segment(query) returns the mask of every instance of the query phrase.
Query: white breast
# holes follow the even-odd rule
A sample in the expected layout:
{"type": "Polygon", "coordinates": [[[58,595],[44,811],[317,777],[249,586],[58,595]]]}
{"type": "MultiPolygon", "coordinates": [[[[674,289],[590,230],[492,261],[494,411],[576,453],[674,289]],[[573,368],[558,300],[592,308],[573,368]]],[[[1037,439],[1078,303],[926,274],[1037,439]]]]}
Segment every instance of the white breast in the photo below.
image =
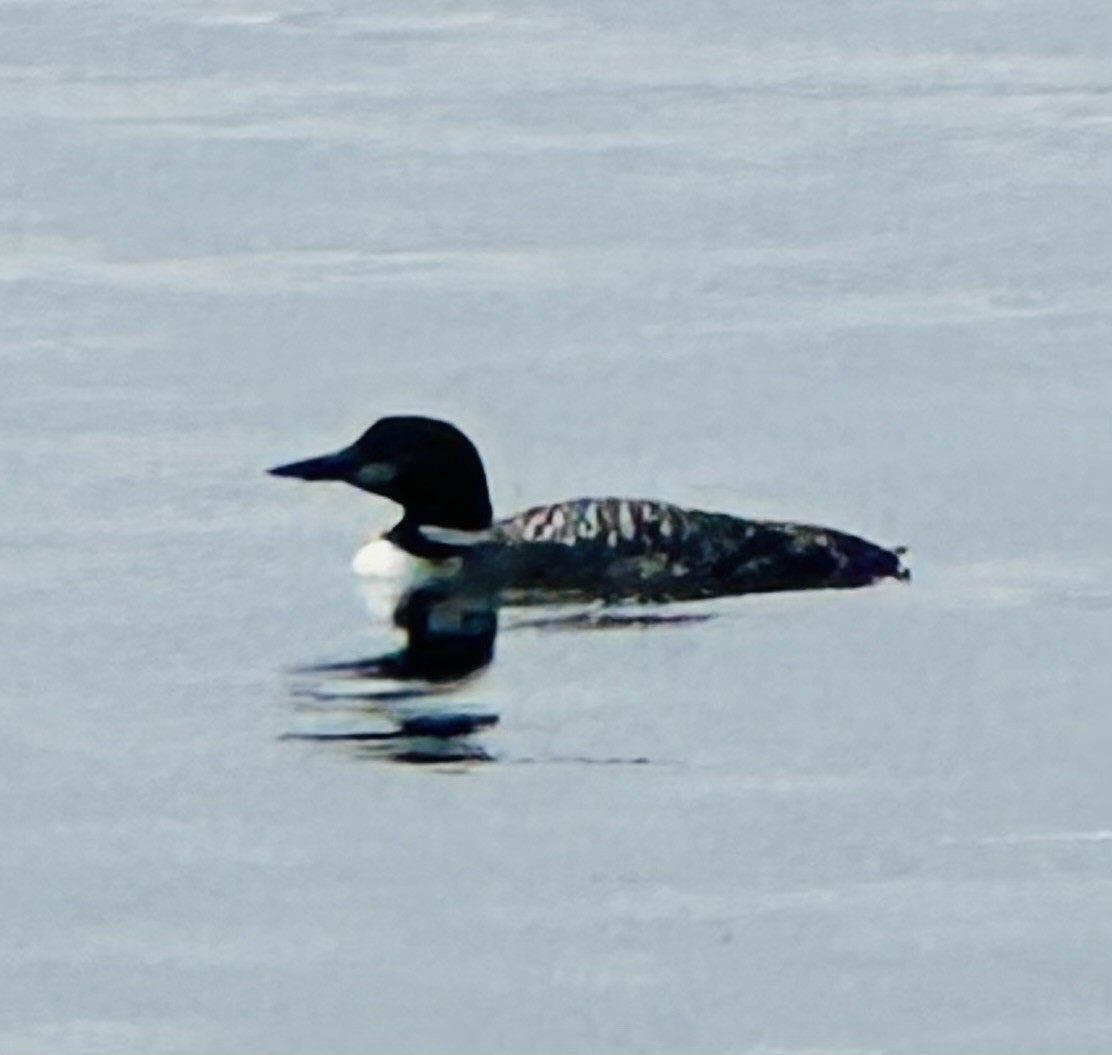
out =
{"type": "Polygon", "coordinates": [[[438,561],[416,558],[382,536],[371,540],[361,547],[354,556],[352,566],[360,581],[361,590],[373,618],[391,619],[401,598],[412,589],[433,579],[451,576],[459,570],[460,561],[454,558],[438,561]]]}
{"type": "Polygon", "coordinates": [[[419,561],[383,537],[378,537],[364,544],[356,553],[352,562],[353,569],[358,576],[370,579],[395,580],[406,577],[419,561]]]}

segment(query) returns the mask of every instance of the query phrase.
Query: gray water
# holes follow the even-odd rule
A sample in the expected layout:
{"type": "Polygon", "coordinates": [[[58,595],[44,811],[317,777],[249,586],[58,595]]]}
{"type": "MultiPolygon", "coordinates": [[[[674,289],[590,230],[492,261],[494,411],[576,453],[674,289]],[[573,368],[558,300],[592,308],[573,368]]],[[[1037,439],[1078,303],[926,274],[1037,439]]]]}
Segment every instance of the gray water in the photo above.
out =
{"type": "Polygon", "coordinates": [[[1112,1048],[1112,505],[1107,484],[1112,448],[1112,11],[1103,0],[729,4],[707,0],[437,3],[273,0],[0,2],[0,442],[3,446],[0,1049],[13,1052],[912,1052],[1086,1052],[1112,1048]],[[367,623],[347,563],[366,531],[390,523],[389,505],[342,488],[296,486],[262,476],[265,466],[340,446],[380,415],[409,410],[447,416],[471,432],[486,457],[499,512],[581,494],[615,493],[833,525],[912,550],[912,585],[727,601],[702,625],[571,633],[519,628],[502,633],[496,665],[460,695],[503,719],[482,741],[494,763],[416,767],[281,738],[303,721],[286,672],[301,663],[363,655],[386,634],[367,623]]]}

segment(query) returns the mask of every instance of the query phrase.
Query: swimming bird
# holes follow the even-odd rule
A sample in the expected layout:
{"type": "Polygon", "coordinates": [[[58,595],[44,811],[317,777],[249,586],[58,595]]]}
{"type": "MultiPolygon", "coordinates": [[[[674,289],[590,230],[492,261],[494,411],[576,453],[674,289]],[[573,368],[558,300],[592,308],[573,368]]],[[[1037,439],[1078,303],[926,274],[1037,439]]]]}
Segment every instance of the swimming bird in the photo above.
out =
{"type": "MultiPolygon", "coordinates": [[[[902,550],[890,550],[847,532],[806,524],[748,519],[728,514],[689,509],[661,501],[607,497],[578,499],[530,508],[504,519],[494,520],[485,470],[477,448],[463,432],[448,422],[418,415],[381,418],[352,444],[334,453],[270,468],[270,474],[310,481],[340,481],[400,504],[403,516],[389,531],[363,545],[353,560],[354,571],[372,584],[393,583],[394,620],[404,626],[406,600],[419,585],[422,591],[443,587],[462,595],[480,596],[499,606],[571,602],[658,603],[777,591],[862,587],[887,578],[905,580],[911,577],[901,560],[902,550]]],[[[465,619],[468,605],[455,606],[465,619]]]]}

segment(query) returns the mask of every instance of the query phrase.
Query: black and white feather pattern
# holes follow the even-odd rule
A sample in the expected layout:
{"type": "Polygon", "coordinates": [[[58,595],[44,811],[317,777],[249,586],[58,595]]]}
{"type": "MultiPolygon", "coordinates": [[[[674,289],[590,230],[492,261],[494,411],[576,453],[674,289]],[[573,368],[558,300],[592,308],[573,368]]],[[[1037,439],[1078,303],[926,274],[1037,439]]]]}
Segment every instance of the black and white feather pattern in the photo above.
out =
{"type": "Polygon", "coordinates": [[[850,534],[818,526],[744,519],[725,514],[691,510],[656,501],[610,498],[585,498],[529,509],[494,525],[492,543],[505,551],[499,576],[504,582],[501,592],[507,600],[528,603],[553,593],[598,598],[610,602],[686,600],[741,593],[867,585],[883,577],[907,577],[897,554],[850,534]]]}
{"type": "Polygon", "coordinates": [[[582,498],[556,504],[533,507],[495,525],[505,539],[516,542],[550,542],[564,545],[603,544],[613,552],[643,552],[647,549],[667,546],[670,540],[680,541],[687,528],[684,510],[673,505],[656,501],[609,498],[582,498]]]}

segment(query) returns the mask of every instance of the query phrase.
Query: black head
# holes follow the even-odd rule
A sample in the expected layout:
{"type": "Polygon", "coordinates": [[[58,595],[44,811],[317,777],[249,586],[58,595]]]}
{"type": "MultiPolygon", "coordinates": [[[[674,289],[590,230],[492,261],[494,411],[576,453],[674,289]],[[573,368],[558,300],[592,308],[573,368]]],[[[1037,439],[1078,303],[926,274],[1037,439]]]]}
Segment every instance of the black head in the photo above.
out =
{"type": "Polygon", "coordinates": [[[403,506],[406,521],[420,525],[433,525],[464,530],[481,530],[491,525],[492,513],[484,469],[475,445],[456,427],[444,421],[416,416],[381,418],[352,445],[333,454],[277,467],[268,471],[274,475],[304,479],[342,481],[369,492],[389,498],[403,506]]]}

